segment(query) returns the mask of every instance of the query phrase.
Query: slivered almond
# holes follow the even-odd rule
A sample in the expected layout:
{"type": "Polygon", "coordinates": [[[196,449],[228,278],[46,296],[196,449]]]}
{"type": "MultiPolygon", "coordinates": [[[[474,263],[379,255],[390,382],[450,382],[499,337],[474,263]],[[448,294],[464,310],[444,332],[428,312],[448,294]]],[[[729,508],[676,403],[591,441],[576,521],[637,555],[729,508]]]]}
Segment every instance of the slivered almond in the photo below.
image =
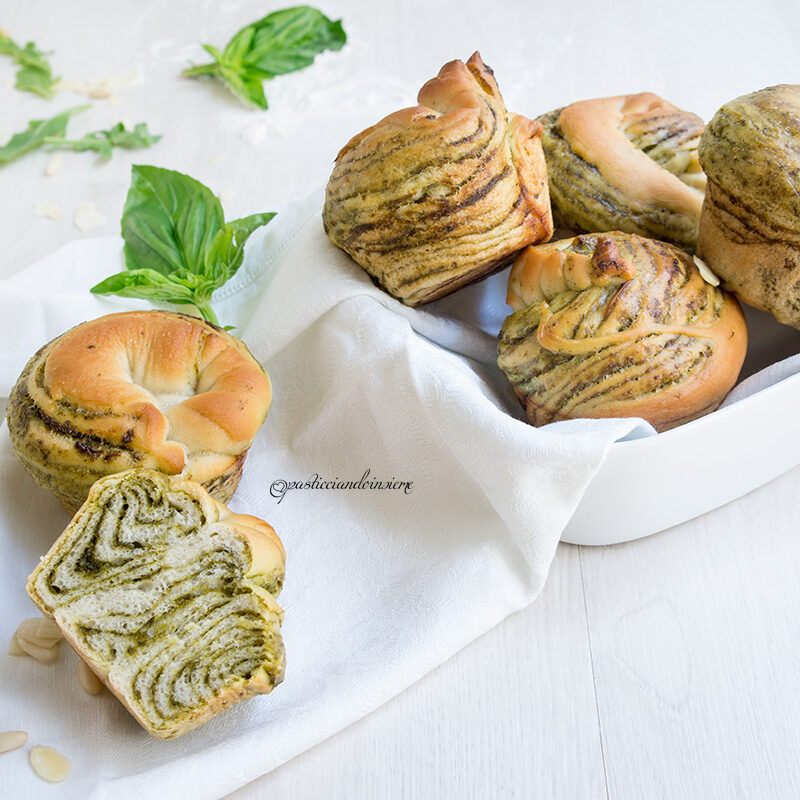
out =
{"type": "Polygon", "coordinates": [[[5,753],[22,747],[26,742],[28,738],[28,734],[23,731],[7,731],[5,732],[0,732],[0,753],[5,753]]]}
{"type": "Polygon", "coordinates": [[[704,261],[695,255],[693,258],[696,265],[702,277],[706,282],[715,287],[720,286],[720,280],[708,266],[704,261]]]}
{"type": "Polygon", "coordinates": [[[104,685],[97,676],[85,662],[79,659],[78,675],[80,684],[86,693],[90,695],[96,695],[103,691],[104,685]]]}
{"type": "Polygon", "coordinates": [[[45,169],[44,175],[50,177],[59,172],[63,165],[63,153],[55,153],[50,159],[45,169]]]}
{"type": "Polygon", "coordinates": [[[29,759],[32,767],[38,776],[49,782],[56,783],[64,781],[71,774],[71,764],[65,756],[51,747],[38,745],[31,748],[29,752],[29,759]]]}

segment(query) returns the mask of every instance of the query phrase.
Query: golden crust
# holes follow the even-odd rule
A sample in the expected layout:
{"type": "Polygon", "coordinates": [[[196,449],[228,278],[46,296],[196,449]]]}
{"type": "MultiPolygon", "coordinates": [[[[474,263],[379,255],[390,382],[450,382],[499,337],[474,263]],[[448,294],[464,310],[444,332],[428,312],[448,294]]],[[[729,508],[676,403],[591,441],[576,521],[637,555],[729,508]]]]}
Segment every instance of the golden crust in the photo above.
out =
{"type": "Polygon", "coordinates": [[[548,239],[553,230],[539,123],[507,112],[492,72],[475,53],[466,64],[458,60],[449,63],[419,91],[418,106],[395,112],[351,139],[339,154],[327,187],[323,219],[329,238],[364,268],[382,288],[412,307],[440,297],[497,269],[525,245],[548,239]]]}
{"type": "Polygon", "coordinates": [[[594,232],[614,229],[667,240],[693,252],[695,246],[705,180],[698,161],[697,146],[704,126],[698,116],[681,110],[653,93],[644,93],[581,101],[540,117],[544,127],[543,145],[547,161],[551,195],[556,212],[567,225],[579,231],[594,232]]]}
{"type": "Polygon", "coordinates": [[[235,489],[243,459],[272,401],[269,378],[241,341],[202,320],[164,310],[116,313],[79,325],[44,347],[31,359],[14,388],[8,413],[9,429],[18,457],[37,481],[51,489],[72,512],[83,502],[90,486],[98,477],[133,467],[153,468],[168,474],[180,474],[209,486],[220,499],[228,500],[235,489]]]}
{"type": "MultiPolygon", "coordinates": [[[[285,568],[285,550],[273,527],[257,517],[234,513],[212,497],[197,483],[148,470],[130,470],[98,480],[90,490],[86,501],[28,578],[27,593],[43,613],[54,618],[70,646],[145,729],[156,738],[170,739],[192,730],[241,700],[270,691],[283,679],[283,647],[279,634],[279,625],[284,613],[273,596],[281,590],[285,568]],[[125,662],[136,649],[120,651],[111,662],[103,659],[84,636],[86,629],[104,630],[102,619],[84,619],[73,613],[75,599],[69,588],[53,594],[52,579],[65,580],[64,570],[69,569],[71,550],[81,547],[83,529],[95,525],[101,540],[104,534],[93,518],[99,509],[108,507],[108,496],[145,483],[157,488],[160,498],[182,496],[197,504],[204,529],[214,531],[215,536],[234,537],[242,542],[249,556],[250,567],[239,576],[237,594],[245,591],[254,597],[253,613],[261,614],[272,627],[270,643],[276,648],[273,670],[262,666],[225,684],[211,699],[193,708],[187,706],[170,724],[156,724],[133,702],[131,678],[125,662]]],[[[175,658],[179,658],[183,640],[191,634],[191,624],[187,629],[160,634],[165,637],[175,637],[175,658]]],[[[201,591],[183,580],[178,600],[201,591]]],[[[110,581],[101,577],[96,588],[98,596],[109,589],[110,581]]],[[[92,554],[102,560],[101,553],[115,543],[101,542],[92,554]]],[[[173,560],[160,565],[166,575],[179,563],[173,560]]],[[[152,558],[158,561],[168,549],[154,548],[152,558]]],[[[135,558],[144,551],[140,546],[130,551],[130,538],[125,545],[135,558]]],[[[146,622],[148,631],[157,621],[152,617],[146,622]]],[[[101,600],[97,612],[102,617],[101,600]]]]}
{"type": "Polygon", "coordinates": [[[734,297],[706,283],[689,255],[668,244],[618,232],[577,237],[526,249],[516,261],[510,275],[508,301],[515,311],[503,324],[497,359],[525,408],[529,421],[537,426],[561,419],[584,417],[643,417],[658,430],[668,429],[713,411],[734,385],[746,354],[747,332],[743,314],[734,297]]]}
{"type": "Polygon", "coordinates": [[[715,115],[701,141],[700,156],[709,178],[701,217],[698,253],[743,302],[773,314],[782,323],[800,328],[800,184],[798,172],[797,132],[800,128],[800,85],[778,85],[738,98],[723,106],[715,115]]]}

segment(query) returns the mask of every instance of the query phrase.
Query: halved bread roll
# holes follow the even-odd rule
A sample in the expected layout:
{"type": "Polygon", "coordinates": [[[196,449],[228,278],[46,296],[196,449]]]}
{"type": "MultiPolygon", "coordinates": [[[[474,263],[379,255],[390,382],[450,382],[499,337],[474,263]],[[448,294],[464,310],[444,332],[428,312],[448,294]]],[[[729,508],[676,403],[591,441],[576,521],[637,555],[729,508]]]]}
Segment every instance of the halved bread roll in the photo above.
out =
{"type": "Polygon", "coordinates": [[[541,125],[517,114],[508,113],[493,74],[476,52],[467,62],[451,61],[419,91],[418,106],[397,111],[354,137],[339,153],[326,190],[323,221],[331,241],[350,255],[385,290],[409,306],[416,306],[443,296],[498,269],[526,245],[549,239],[553,230],[544,159],[541,146],[541,125]]]}
{"type": "Polygon", "coordinates": [[[149,468],[199,481],[215,497],[227,503],[238,485],[246,453],[265,418],[271,402],[271,384],[265,371],[239,339],[201,319],[166,311],[141,311],[113,314],[76,326],[40,349],[28,363],[12,391],[7,414],[9,432],[19,460],[37,483],[51,490],[71,514],[83,503],[93,482],[102,476],[132,468],[149,468]]]}
{"type": "Polygon", "coordinates": [[[498,360],[534,426],[575,417],[642,417],[659,430],[666,430],[713,411],[735,383],[745,357],[747,333],[743,314],[735,297],[706,282],[691,257],[673,245],[619,232],[585,235],[526,249],[516,260],[509,279],[508,302],[515,311],[501,326],[498,360]]]}
{"type": "Polygon", "coordinates": [[[256,694],[268,692],[283,679],[285,658],[280,629],[283,613],[275,599],[283,583],[286,553],[272,527],[258,518],[232,513],[198,484],[147,470],[132,470],[101,479],[92,486],[88,499],[30,576],[26,589],[40,610],[53,617],[69,643],[147,731],[157,738],[172,738],[194,728],[235,703],[256,694]]]}

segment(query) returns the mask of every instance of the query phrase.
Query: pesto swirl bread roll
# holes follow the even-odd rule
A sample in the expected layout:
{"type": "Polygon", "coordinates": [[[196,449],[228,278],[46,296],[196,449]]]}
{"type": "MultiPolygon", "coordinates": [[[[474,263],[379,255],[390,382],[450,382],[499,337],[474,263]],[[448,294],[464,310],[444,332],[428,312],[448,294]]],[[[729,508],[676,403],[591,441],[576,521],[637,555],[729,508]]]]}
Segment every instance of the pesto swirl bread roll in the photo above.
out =
{"type": "Polygon", "coordinates": [[[458,60],[449,63],[419,91],[418,106],[397,111],[353,138],[340,152],[327,187],[323,216],[324,227],[331,240],[363,267],[384,290],[411,306],[429,302],[495,271],[526,245],[549,239],[553,230],[539,123],[507,112],[492,72],[476,52],[466,64],[458,60]]]}
{"type": "Polygon", "coordinates": [[[800,329],[800,85],[778,85],[740,97],[724,105],[713,117],[701,140],[699,157],[709,178],[701,220],[698,253],[744,302],[772,314],[783,323],[800,329]]]}
{"type": "Polygon", "coordinates": [[[76,326],[40,349],[28,363],[12,391],[7,415],[9,432],[19,460],[37,483],[51,490],[71,514],[84,502],[92,482],[105,475],[136,467],[150,468],[195,480],[225,503],[237,488],[245,456],[270,407],[271,387],[267,374],[240,340],[201,319],[165,311],[141,311],[113,314],[76,326]]]}
{"type": "Polygon", "coordinates": [[[698,161],[697,148],[704,126],[700,118],[675,106],[651,92],[577,102],[539,117],[544,129],[542,140],[548,168],[550,193],[555,213],[574,231],[597,232],[616,230],[668,241],[694,253],[706,179],[698,161]]]}
{"type": "Polygon", "coordinates": [[[575,417],[643,417],[661,432],[713,411],[734,385],[745,357],[747,334],[743,313],[734,297],[706,282],[690,256],[674,246],[634,235],[614,232],[582,236],[526,249],[517,259],[510,274],[508,301],[514,310],[501,328],[497,362],[512,385],[533,426],[575,417]]]}
{"type": "Polygon", "coordinates": [[[196,483],[148,470],[132,470],[103,478],[94,484],[84,505],[31,574],[27,586],[29,595],[43,612],[53,617],[71,646],[151,735],[170,739],[194,728],[239,701],[269,691],[283,679],[285,658],[280,629],[283,613],[275,599],[284,581],[285,552],[272,527],[258,518],[232,513],[196,483]]]}

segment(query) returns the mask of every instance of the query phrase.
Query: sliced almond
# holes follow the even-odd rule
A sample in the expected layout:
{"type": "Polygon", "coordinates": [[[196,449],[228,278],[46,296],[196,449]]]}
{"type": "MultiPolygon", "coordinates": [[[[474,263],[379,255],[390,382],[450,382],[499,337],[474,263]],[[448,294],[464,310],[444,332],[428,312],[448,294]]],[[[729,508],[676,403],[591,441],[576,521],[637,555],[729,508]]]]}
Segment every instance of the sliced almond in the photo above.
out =
{"type": "Polygon", "coordinates": [[[31,748],[29,752],[29,760],[34,771],[38,776],[47,781],[53,783],[63,782],[71,774],[71,764],[65,756],[52,747],[38,745],[31,748]]]}
{"type": "Polygon", "coordinates": [[[5,753],[22,747],[26,742],[28,738],[28,734],[23,731],[7,731],[5,732],[0,732],[0,753],[5,753]]]}
{"type": "Polygon", "coordinates": [[[63,637],[62,631],[55,622],[55,621],[47,617],[44,617],[39,620],[36,632],[36,639],[43,643],[52,643],[59,642],[63,637]]]}
{"type": "Polygon", "coordinates": [[[82,659],[79,661],[78,674],[80,684],[86,693],[90,695],[96,695],[103,691],[104,686],[102,682],[86,663],[82,659]]]}
{"type": "Polygon", "coordinates": [[[54,220],[60,219],[64,213],[63,209],[44,201],[37,201],[34,205],[34,213],[38,216],[47,217],[54,220]]]}
{"type": "Polygon", "coordinates": [[[59,653],[57,644],[46,646],[32,642],[23,638],[17,637],[17,641],[21,649],[28,655],[44,663],[54,663],[58,658],[59,653]]]}
{"type": "Polygon", "coordinates": [[[698,269],[703,279],[709,284],[715,287],[720,286],[720,280],[708,266],[705,262],[695,255],[694,257],[694,262],[698,269]]]}
{"type": "Polygon", "coordinates": [[[20,647],[17,637],[15,633],[12,637],[11,643],[8,651],[10,655],[23,656],[27,655],[25,651],[20,647]]]}
{"type": "Polygon", "coordinates": [[[106,224],[106,220],[104,216],[99,213],[95,205],[92,201],[82,201],[79,205],[74,215],[73,222],[76,228],[83,233],[87,232],[92,229],[106,224]]]}

